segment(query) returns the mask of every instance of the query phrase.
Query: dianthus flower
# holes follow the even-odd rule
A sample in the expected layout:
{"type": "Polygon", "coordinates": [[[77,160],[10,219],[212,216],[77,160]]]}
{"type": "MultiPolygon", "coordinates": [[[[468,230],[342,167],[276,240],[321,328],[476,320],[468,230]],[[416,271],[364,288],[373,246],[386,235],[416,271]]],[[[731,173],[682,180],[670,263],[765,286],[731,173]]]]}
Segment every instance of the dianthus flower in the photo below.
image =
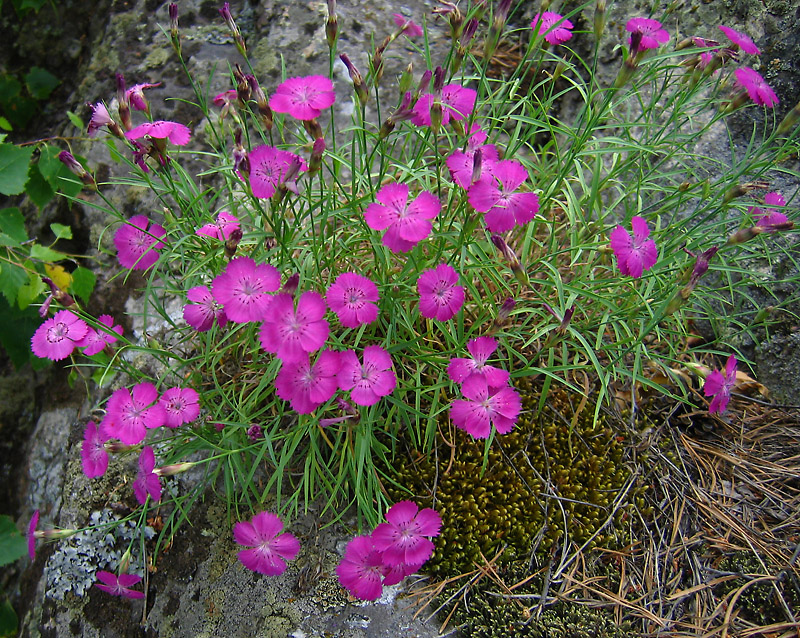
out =
{"type": "Polygon", "coordinates": [[[714,396],[709,405],[709,413],[720,413],[725,412],[731,396],[731,392],[735,385],[736,381],[736,376],[737,360],[734,355],[730,355],[727,361],[724,374],[717,370],[712,371],[706,378],[703,389],[705,396],[714,396]]]}
{"type": "Polygon", "coordinates": [[[186,126],[176,122],[159,120],[161,121],[145,122],[125,133],[125,137],[130,140],[138,140],[147,137],[154,139],[165,139],[175,145],[181,146],[189,143],[191,136],[191,130],[186,126]]]}
{"type": "Polygon", "coordinates": [[[122,574],[118,575],[101,569],[96,575],[100,583],[95,583],[96,587],[111,595],[134,599],[141,599],[145,597],[144,592],[131,589],[129,588],[138,583],[142,580],[140,576],[129,574],[122,574]]]}
{"type": "MultiPolygon", "coordinates": [[[[642,50],[658,48],[660,45],[669,41],[670,37],[669,33],[663,29],[661,23],[656,20],[647,18],[633,18],[626,23],[626,30],[633,34],[641,34],[641,39],[638,46],[638,50],[631,53],[635,53],[642,50]]],[[[633,37],[628,42],[630,47],[633,37]]]]}
{"type": "Polygon", "coordinates": [[[379,299],[377,286],[368,278],[356,273],[347,272],[339,275],[327,290],[326,297],[327,304],[336,315],[343,326],[350,328],[356,328],[360,325],[369,324],[377,318],[378,310],[376,303],[379,299]]]}
{"type": "Polygon", "coordinates": [[[162,248],[165,243],[159,240],[166,235],[166,231],[161,225],[153,223],[144,215],[137,215],[125,222],[116,232],[113,240],[118,252],[118,260],[123,267],[139,270],[146,270],[155,264],[159,256],[158,249],[162,248]]]}
{"type": "Polygon", "coordinates": [[[514,160],[503,160],[492,164],[491,171],[469,187],[468,199],[471,206],[477,211],[485,213],[484,219],[487,227],[492,233],[504,233],[517,225],[522,226],[533,219],[539,208],[538,195],[530,192],[517,192],[517,188],[527,179],[528,173],[522,164],[514,160]]]}
{"type": "Polygon", "coordinates": [[[500,435],[507,433],[513,429],[521,409],[521,401],[517,392],[513,387],[491,388],[484,377],[475,375],[466,380],[461,388],[466,400],[453,400],[450,409],[450,418],[456,426],[478,439],[486,439],[490,434],[492,424],[500,435]]]}
{"type": "MultiPolygon", "coordinates": [[[[788,228],[791,223],[786,215],[772,208],[763,211],[759,208],[755,207],[750,207],[748,212],[755,216],[760,216],[756,224],[768,232],[772,232],[782,228],[788,228]]],[[[782,207],[786,205],[786,201],[780,193],[776,192],[770,192],[765,195],[764,199],[766,206],[775,206],[782,207]]]]}
{"type": "Polygon", "coordinates": [[[31,350],[37,357],[50,359],[56,361],[61,360],[69,356],[86,335],[88,328],[86,323],[69,310],[61,310],[38,327],[31,339],[31,350]]]}
{"type": "Polygon", "coordinates": [[[720,24],[719,27],[730,41],[745,53],[751,55],[759,55],[760,51],[753,41],[745,34],[739,32],[729,27],[720,24]]]}
{"type": "Polygon", "coordinates": [[[420,37],[423,33],[422,28],[410,19],[406,18],[402,15],[394,12],[393,17],[394,22],[401,31],[400,32],[408,37],[420,37]]]}
{"type": "Polygon", "coordinates": [[[332,397],[339,387],[338,374],[341,364],[340,353],[324,349],[318,356],[316,362],[312,364],[308,355],[304,353],[299,359],[284,362],[275,380],[276,394],[281,398],[289,402],[292,408],[300,414],[309,414],[332,397]]]}
{"type": "Polygon", "coordinates": [[[372,537],[375,549],[381,553],[384,565],[391,567],[403,564],[407,565],[420,566],[431,557],[435,544],[428,538],[439,535],[442,522],[439,514],[431,508],[420,510],[414,502],[405,500],[397,503],[386,512],[386,523],[379,524],[372,533],[372,537]]]}
{"type": "Polygon", "coordinates": [[[502,387],[507,385],[510,376],[508,371],[485,364],[497,347],[497,341],[492,337],[479,337],[471,340],[467,343],[467,349],[473,358],[452,358],[447,369],[448,375],[452,381],[460,384],[475,376],[482,376],[490,387],[502,387]]]}
{"type": "Polygon", "coordinates": [[[383,588],[382,579],[389,569],[384,565],[381,552],[375,549],[373,539],[368,535],[354,537],[346,547],[344,556],[336,569],[340,584],[350,592],[353,596],[366,601],[374,601],[380,597],[383,588]]]}
{"type": "Polygon", "coordinates": [[[162,490],[159,477],[153,470],[155,466],[155,458],[153,449],[149,446],[145,446],[142,450],[138,463],[138,473],[132,487],[137,500],[141,504],[146,504],[148,496],[155,502],[159,502],[161,498],[161,494],[162,490]]]}
{"type": "Polygon", "coordinates": [[[299,120],[313,120],[320,116],[322,110],[330,107],[335,101],[334,85],[329,78],[319,75],[312,76],[289,78],[277,87],[275,94],[270,98],[269,105],[272,110],[279,113],[286,113],[299,120]]]}
{"type": "Polygon", "coordinates": [[[241,521],[235,524],[233,530],[233,536],[236,543],[249,548],[239,551],[238,556],[241,563],[249,570],[270,576],[282,574],[287,569],[286,561],[294,559],[300,550],[300,544],[296,537],[288,532],[280,533],[283,528],[283,523],[277,515],[269,512],[260,512],[253,517],[252,521],[241,521]]]}
{"type": "Polygon", "coordinates": [[[160,86],[162,83],[142,83],[133,86],[126,90],[125,96],[132,107],[137,110],[142,111],[149,112],[149,105],[144,95],[143,90],[160,86]]]}
{"type": "Polygon", "coordinates": [[[307,170],[307,166],[302,158],[287,151],[264,145],[260,145],[248,154],[248,158],[250,166],[250,181],[253,194],[257,198],[267,199],[273,196],[279,185],[283,183],[292,164],[299,161],[301,171],[307,170]]]}
{"type": "Polygon", "coordinates": [[[280,285],[280,274],[274,266],[267,264],[258,264],[250,257],[237,257],[229,262],[224,271],[212,281],[212,293],[217,302],[221,303],[228,319],[237,323],[244,323],[264,320],[273,298],[271,292],[277,291],[280,285]]]}
{"type": "Polygon", "coordinates": [[[470,130],[465,151],[458,150],[454,152],[447,158],[446,163],[450,171],[453,181],[461,187],[466,190],[485,173],[490,174],[493,166],[499,159],[499,154],[495,145],[485,143],[487,135],[478,124],[474,123],[470,130]],[[476,165],[480,161],[478,174],[476,177],[476,165]],[[480,150],[480,155],[476,157],[475,152],[480,150]]]}
{"type": "Polygon", "coordinates": [[[419,311],[422,316],[440,321],[448,321],[460,310],[465,298],[464,287],[457,285],[459,275],[452,267],[446,264],[441,264],[435,268],[424,271],[417,280],[417,288],[420,296],[419,303],[419,311]]]}
{"type": "Polygon", "coordinates": [[[171,428],[175,428],[192,421],[198,417],[200,410],[198,393],[194,390],[190,388],[173,387],[165,391],[159,399],[159,403],[164,407],[166,415],[164,425],[171,428]]]}
{"type": "Polygon", "coordinates": [[[114,325],[114,319],[109,315],[100,315],[97,322],[108,328],[108,331],[103,330],[99,330],[87,325],[87,332],[83,339],[76,345],[83,348],[82,353],[87,356],[91,356],[100,352],[117,341],[117,335],[121,336],[123,333],[123,329],[121,325],[114,325]]]}
{"type": "Polygon", "coordinates": [[[210,237],[221,240],[227,240],[234,231],[240,228],[239,219],[227,211],[221,211],[217,216],[217,221],[203,226],[195,231],[197,235],[210,237]]]}
{"type": "Polygon", "coordinates": [[[144,440],[147,430],[162,426],[166,419],[166,413],[162,405],[158,403],[158,393],[154,385],[148,382],[141,382],[131,389],[121,388],[115,391],[109,399],[106,409],[106,415],[101,425],[105,437],[119,439],[124,445],[136,445],[144,440]]]}
{"type": "Polygon", "coordinates": [[[372,230],[386,230],[382,242],[393,252],[408,252],[420,241],[428,237],[432,229],[431,220],[437,216],[441,208],[441,202],[429,191],[422,191],[412,202],[408,202],[409,188],[407,184],[386,184],[375,196],[379,203],[370,203],[365,212],[365,221],[372,230]]]}
{"type": "Polygon", "coordinates": [[[109,457],[104,444],[106,439],[103,434],[103,430],[96,425],[93,421],[89,421],[85,429],[84,438],[81,448],[82,469],[85,475],[89,478],[95,478],[104,475],[107,469],[109,461],[109,457]]]}
{"type": "Polygon", "coordinates": [[[111,117],[107,109],[103,103],[99,102],[90,106],[92,113],[88,126],[87,133],[89,137],[94,137],[99,129],[104,126],[108,126],[112,133],[120,137],[123,135],[122,129],[111,117]]]}
{"type": "Polygon", "coordinates": [[[197,286],[187,290],[187,299],[191,302],[183,307],[183,316],[187,323],[200,332],[209,331],[215,322],[221,327],[225,326],[228,320],[222,306],[217,302],[209,289],[205,286],[197,286]]]}
{"type": "Polygon", "coordinates": [[[650,230],[645,220],[638,216],[633,216],[632,221],[633,237],[620,224],[610,233],[610,245],[616,257],[619,270],[624,275],[639,278],[645,270],[649,270],[657,261],[657,249],[654,241],[648,238],[650,234],[650,230]]]}
{"type": "Polygon", "coordinates": [[[37,508],[33,513],[29,522],[26,536],[28,553],[31,562],[35,560],[36,532],[40,516],[40,512],[37,508]]]}
{"type": "Polygon", "coordinates": [[[775,93],[758,72],[748,67],[743,67],[735,70],[736,85],[745,91],[754,103],[771,108],[778,104],[779,100],[775,93]]]}
{"type": "Polygon", "coordinates": [[[365,347],[363,354],[363,365],[358,359],[357,355],[351,350],[341,353],[341,368],[338,374],[339,386],[344,391],[351,391],[351,400],[358,405],[367,406],[377,403],[381,397],[391,394],[396,386],[396,378],[392,368],[392,361],[390,356],[382,347],[375,345],[365,347]]]}
{"type": "MultiPolygon", "coordinates": [[[[446,126],[451,118],[455,120],[464,120],[470,116],[474,107],[477,95],[475,90],[455,84],[443,86],[441,97],[442,111],[442,125],[446,126]]],[[[431,126],[431,110],[435,97],[432,93],[424,93],[417,101],[413,108],[412,124],[419,126],[431,126]]]]}
{"type": "Polygon", "coordinates": [[[293,296],[283,293],[275,296],[259,333],[260,342],[265,350],[274,354],[284,362],[301,359],[304,355],[320,349],[329,335],[329,323],[323,318],[326,311],[326,305],[322,296],[313,291],[306,291],[300,297],[295,311],[293,296]]]}
{"type": "Polygon", "coordinates": [[[552,12],[537,13],[530,25],[533,32],[534,37],[544,32],[544,37],[547,42],[553,45],[561,44],[569,40],[572,36],[572,32],[573,24],[568,20],[564,19],[562,15],[552,12]]]}

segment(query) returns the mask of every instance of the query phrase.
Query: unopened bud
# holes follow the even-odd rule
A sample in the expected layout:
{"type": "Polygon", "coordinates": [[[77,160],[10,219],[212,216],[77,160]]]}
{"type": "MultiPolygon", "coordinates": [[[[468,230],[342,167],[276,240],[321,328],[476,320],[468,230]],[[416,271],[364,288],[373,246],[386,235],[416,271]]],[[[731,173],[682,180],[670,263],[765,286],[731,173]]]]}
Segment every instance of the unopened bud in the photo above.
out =
{"type": "Polygon", "coordinates": [[[126,83],[123,75],[117,72],[116,77],[118,112],[119,116],[126,131],[130,131],[133,127],[128,99],[126,92],[126,83]]]}
{"type": "Polygon", "coordinates": [[[291,295],[295,294],[299,285],[299,280],[300,278],[299,273],[293,273],[286,281],[280,291],[282,293],[291,295]]]}
{"type": "Polygon", "coordinates": [[[752,239],[763,232],[764,228],[757,226],[740,229],[729,236],[726,243],[729,245],[734,245],[746,242],[752,239]]]}
{"type": "Polygon", "coordinates": [[[184,462],[182,463],[175,464],[154,468],[153,473],[160,477],[172,476],[187,471],[199,463],[193,462],[184,462]]]}
{"type": "MultiPolygon", "coordinates": [[[[482,151],[480,147],[474,151],[473,156],[473,164],[471,180],[471,184],[475,183],[480,179],[482,170],[482,151]]],[[[492,241],[494,242],[495,235],[492,235],[492,241]]]]}
{"type": "Polygon", "coordinates": [[[409,64],[401,75],[398,85],[401,94],[405,94],[408,90],[409,91],[413,82],[413,63],[409,62],[409,64]]]}
{"type": "Polygon", "coordinates": [[[798,103],[792,110],[788,112],[777,128],[777,135],[785,135],[791,131],[797,124],[800,119],[800,103],[798,103]]]}
{"type": "Polygon", "coordinates": [[[42,279],[50,288],[52,297],[65,308],[74,308],[76,305],[74,298],[66,292],[59,288],[49,277],[43,276],[42,279]]]}
{"type": "Polygon", "coordinates": [[[322,157],[326,147],[324,139],[320,137],[315,140],[309,160],[309,165],[308,172],[312,174],[320,170],[322,161],[322,157]]]}
{"type": "Polygon", "coordinates": [[[180,55],[181,50],[179,30],[178,29],[178,8],[177,3],[170,3],[168,8],[170,21],[170,36],[172,44],[176,52],[180,55]]]}
{"type": "Polygon", "coordinates": [[[759,181],[735,185],[726,192],[723,198],[723,203],[728,203],[734,199],[743,196],[756,189],[764,189],[769,188],[770,184],[765,181],[761,180],[759,181]]]}
{"type": "Polygon", "coordinates": [[[224,249],[226,257],[231,258],[235,255],[238,246],[243,236],[243,234],[240,228],[235,228],[230,234],[228,238],[225,242],[224,249]]]}
{"type": "Polygon", "coordinates": [[[368,91],[361,74],[346,54],[340,54],[340,59],[345,65],[347,69],[357,96],[362,106],[367,104],[369,97],[368,91]]]}
{"type": "Polygon", "coordinates": [[[251,97],[251,89],[250,84],[239,64],[236,64],[233,72],[236,84],[237,97],[241,106],[244,107],[251,97]]]}
{"type": "Polygon", "coordinates": [[[230,11],[229,3],[225,2],[223,6],[219,11],[220,15],[222,16],[231,32],[238,51],[242,56],[246,56],[246,48],[244,40],[242,37],[238,27],[230,11]]]}
{"type": "Polygon", "coordinates": [[[308,120],[303,120],[302,122],[303,126],[311,138],[315,140],[323,137],[323,133],[320,125],[316,119],[312,119],[308,120]]]}
{"type": "Polygon", "coordinates": [[[79,177],[83,184],[91,188],[96,188],[96,184],[94,179],[75,158],[69,151],[61,151],[58,156],[59,160],[74,174],[79,177]]]}
{"type": "Polygon", "coordinates": [[[250,439],[254,443],[263,438],[263,432],[261,426],[257,424],[252,424],[247,430],[247,435],[250,439]]]}
{"type": "Polygon", "coordinates": [[[338,31],[338,22],[336,12],[336,0],[328,0],[327,4],[328,6],[328,16],[326,24],[326,39],[329,47],[332,51],[335,45],[338,31]]]}

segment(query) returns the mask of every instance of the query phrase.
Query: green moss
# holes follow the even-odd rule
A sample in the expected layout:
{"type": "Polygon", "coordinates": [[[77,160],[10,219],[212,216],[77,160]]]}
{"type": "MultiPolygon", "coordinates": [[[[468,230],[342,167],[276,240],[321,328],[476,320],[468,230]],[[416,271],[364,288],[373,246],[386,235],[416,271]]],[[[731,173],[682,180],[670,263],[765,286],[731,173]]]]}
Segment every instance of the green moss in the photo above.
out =
{"type": "MultiPolygon", "coordinates": [[[[430,455],[398,471],[397,479],[403,489],[389,490],[395,500],[411,497],[422,506],[434,506],[442,516],[443,524],[434,555],[425,570],[444,576],[470,571],[476,562],[482,563],[481,554],[490,560],[505,545],[501,564],[532,555],[545,559],[554,545],[569,542],[581,545],[595,535],[609,518],[614,501],[630,474],[623,464],[623,445],[604,417],[594,424],[592,408],[586,406],[573,429],[567,394],[552,389],[549,401],[553,410],[535,418],[538,396],[524,382],[519,389],[523,397],[523,411],[512,433],[496,437],[489,451],[485,471],[481,472],[485,446],[459,430],[455,437],[452,461],[449,448],[442,446],[437,456],[430,455]]],[[[625,538],[614,534],[613,525],[608,525],[592,540],[588,547],[616,545],[625,538]]],[[[624,505],[616,514],[620,520],[630,505],[624,505]]]]}

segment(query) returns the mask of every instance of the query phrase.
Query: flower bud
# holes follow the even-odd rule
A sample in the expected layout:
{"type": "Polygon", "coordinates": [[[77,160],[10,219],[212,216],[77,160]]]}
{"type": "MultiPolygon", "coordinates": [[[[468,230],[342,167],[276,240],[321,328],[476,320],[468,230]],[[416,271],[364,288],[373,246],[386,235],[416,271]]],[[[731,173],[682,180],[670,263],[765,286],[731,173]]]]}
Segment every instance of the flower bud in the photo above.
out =
{"type": "Polygon", "coordinates": [[[800,103],[797,103],[792,110],[787,113],[777,128],[777,135],[785,135],[793,129],[800,120],[800,103]]]}
{"type": "Polygon", "coordinates": [[[368,91],[361,74],[346,54],[340,54],[340,59],[345,65],[347,69],[357,96],[362,106],[367,104],[369,97],[368,91]]]}
{"type": "Polygon", "coordinates": [[[413,63],[409,62],[409,64],[401,75],[398,85],[401,94],[405,94],[406,92],[410,90],[413,79],[413,63]]]}
{"type": "Polygon", "coordinates": [[[312,174],[320,170],[322,157],[326,147],[324,138],[320,137],[315,140],[309,160],[309,165],[308,172],[312,174]]]}
{"type": "Polygon", "coordinates": [[[233,73],[237,84],[236,85],[237,97],[241,106],[244,107],[251,97],[251,91],[250,84],[239,64],[236,64],[233,73]]]}
{"type": "Polygon", "coordinates": [[[227,240],[225,241],[224,250],[226,257],[231,258],[235,255],[238,246],[243,236],[243,234],[240,228],[235,228],[230,234],[227,240]]]}
{"type": "Polygon", "coordinates": [[[225,2],[222,8],[218,11],[225,21],[232,34],[234,41],[239,52],[242,56],[246,56],[246,48],[244,40],[234,19],[230,11],[229,3],[225,2]]]}
{"type": "Polygon", "coordinates": [[[178,28],[178,8],[177,3],[169,3],[168,11],[169,9],[170,27],[170,39],[175,50],[180,56],[181,50],[180,38],[178,28]]]}
{"type": "Polygon", "coordinates": [[[740,229],[729,236],[726,243],[728,245],[734,245],[746,242],[752,239],[763,232],[764,228],[757,226],[740,229]]]}
{"type": "Polygon", "coordinates": [[[595,39],[599,40],[604,30],[606,21],[606,0],[597,0],[594,16],[594,22],[593,26],[595,39]]]}
{"type": "Polygon", "coordinates": [[[133,128],[128,98],[126,92],[126,83],[123,75],[117,72],[116,77],[117,94],[118,106],[118,113],[123,126],[127,132],[133,128]]]}
{"type": "Polygon", "coordinates": [[[250,439],[254,443],[263,438],[263,432],[261,426],[257,424],[252,424],[247,430],[247,435],[250,439]]]}
{"type": "Polygon", "coordinates": [[[282,288],[281,288],[280,292],[284,294],[294,295],[296,292],[299,285],[299,273],[293,273],[286,281],[282,288]]]}
{"type": "Polygon", "coordinates": [[[58,156],[59,160],[74,174],[80,178],[83,184],[91,188],[96,188],[96,184],[94,179],[75,158],[69,151],[61,151],[58,156]]]}
{"type": "Polygon", "coordinates": [[[52,297],[65,308],[77,308],[74,298],[66,292],[59,288],[49,277],[43,276],[42,279],[50,288],[52,297]]]}
{"type": "Polygon", "coordinates": [[[160,477],[172,476],[187,471],[199,463],[194,462],[184,462],[182,463],[175,464],[154,468],[153,473],[160,477]]]}
{"type": "Polygon", "coordinates": [[[338,31],[338,22],[336,12],[336,0],[327,0],[328,12],[328,17],[326,23],[326,39],[330,50],[334,49],[338,31]]]}
{"type": "Polygon", "coordinates": [[[741,184],[738,184],[730,188],[725,194],[723,198],[723,203],[728,203],[734,199],[743,196],[756,189],[764,189],[769,188],[770,184],[766,181],[760,180],[759,181],[741,184]]]}

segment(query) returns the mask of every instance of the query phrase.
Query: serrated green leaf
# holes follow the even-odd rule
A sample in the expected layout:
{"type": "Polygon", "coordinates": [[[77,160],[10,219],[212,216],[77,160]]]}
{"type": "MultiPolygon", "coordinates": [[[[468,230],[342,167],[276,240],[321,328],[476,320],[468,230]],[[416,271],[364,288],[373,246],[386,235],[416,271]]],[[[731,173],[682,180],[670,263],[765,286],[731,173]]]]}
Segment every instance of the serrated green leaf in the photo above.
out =
{"type": "Polygon", "coordinates": [[[25,191],[32,201],[41,209],[51,201],[55,195],[55,192],[48,182],[42,175],[37,165],[31,164],[29,171],[28,180],[25,186],[25,191]]]}
{"type": "Polygon", "coordinates": [[[96,282],[96,275],[89,269],[82,267],[77,267],[72,273],[72,282],[69,288],[69,292],[81,298],[85,303],[89,303],[89,299],[94,289],[96,282]]]}
{"type": "Polygon", "coordinates": [[[9,263],[3,263],[2,277],[0,275],[0,289],[9,305],[15,305],[19,289],[29,279],[24,269],[17,265],[9,263]]]}
{"type": "Polygon", "coordinates": [[[25,310],[47,290],[46,286],[38,273],[30,272],[28,282],[21,286],[18,292],[17,303],[20,310],[25,310]]]}
{"type": "Polygon", "coordinates": [[[55,187],[52,181],[62,168],[66,168],[62,162],[57,158],[61,150],[58,146],[46,145],[39,149],[39,157],[37,165],[43,177],[55,187]]]}
{"type": "Polygon", "coordinates": [[[0,566],[8,564],[15,561],[26,554],[27,550],[27,546],[26,539],[16,527],[13,520],[8,515],[0,515],[0,566]]]}
{"type": "Polygon", "coordinates": [[[57,239],[72,239],[73,237],[71,227],[62,224],[56,223],[51,223],[50,227],[57,239]]]}
{"type": "Polygon", "coordinates": [[[30,361],[34,369],[43,369],[50,361],[33,356],[30,347],[30,340],[36,330],[42,322],[36,309],[30,307],[23,311],[19,310],[15,305],[9,305],[4,297],[0,296],[0,342],[17,370],[30,361]]]}
{"type": "Polygon", "coordinates": [[[44,68],[33,66],[25,77],[26,84],[29,92],[33,97],[39,100],[46,100],[55,88],[60,84],[60,80],[44,68]]]}
{"type": "Polygon", "coordinates": [[[33,151],[33,147],[19,147],[12,144],[6,144],[0,144],[0,193],[7,195],[14,195],[22,193],[28,178],[28,167],[33,151]]]}
{"type": "Polygon", "coordinates": [[[0,210],[0,231],[1,231],[19,244],[28,240],[28,236],[25,227],[24,217],[18,208],[7,208],[0,210]]]}
{"type": "Polygon", "coordinates": [[[50,262],[54,263],[66,258],[65,254],[37,243],[31,246],[30,254],[32,258],[46,262],[50,262]]]}
{"type": "Polygon", "coordinates": [[[68,110],[66,114],[68,118],[73,125],[80,130],[82,130],[86,127],[83,121],[78,115],[73,112],[68,110]]]}
{"type": "Polygon", "coordinates": [[[4,74],[0,74],[0,103],[5,104],[9,103],[19,96],[23,85],[14,77],[4,74]]]}

